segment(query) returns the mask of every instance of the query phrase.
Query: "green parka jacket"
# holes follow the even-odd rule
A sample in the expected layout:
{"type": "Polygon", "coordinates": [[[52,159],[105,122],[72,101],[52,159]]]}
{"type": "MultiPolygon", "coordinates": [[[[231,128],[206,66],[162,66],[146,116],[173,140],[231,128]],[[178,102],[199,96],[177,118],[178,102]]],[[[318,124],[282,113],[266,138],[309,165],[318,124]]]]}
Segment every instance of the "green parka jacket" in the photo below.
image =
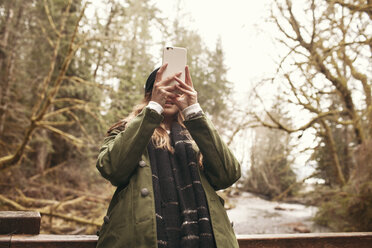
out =
{"type": "MultiPolygon", "coordinates": [[[[152,182],[152,174],[147,150],[147,146],[156,127],[160,125],[164,117],[153,110],[145,107],[142,112],[129,123],[124,131],[115,130],[110,136],[106,137],[100,151],[96,165],[102,176],[110,181],[117,188],[112,198],[99,235],[97,247],[102,248],[157,248],[155,207],[152,182]]],[[[213,231],[218,248],[231,248],[238,247],[237,240],[223,205],[223,200],[216,194],[215,190],[223,189],[230,186],[240,178],[240,165],[205,115],[187,121],[183,122],[203,155],[203,169],[199,169],[202,184],[205,191],[209,209],[213,231]]]]}

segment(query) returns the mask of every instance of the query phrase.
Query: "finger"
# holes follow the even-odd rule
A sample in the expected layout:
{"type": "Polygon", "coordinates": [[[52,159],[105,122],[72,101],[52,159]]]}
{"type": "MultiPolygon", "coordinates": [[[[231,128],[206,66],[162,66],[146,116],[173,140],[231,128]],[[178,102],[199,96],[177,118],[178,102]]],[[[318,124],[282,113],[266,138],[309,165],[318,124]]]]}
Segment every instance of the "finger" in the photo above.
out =
{"type": "Polygon", "coordinates": [[[166,63],[160,67],[156,75],[155,82],[160,82],[162,79],[162,75],[168,64],[169,63],[166,63]]]}
{"type": "Polygon", "coordinates": [[[157,84],[161,85],[160,86],[166,85],[173,81],[174,79],[175,81],[175,77],[181,75],[182,72],[178,72],[180,73],[176,73],[175,75],[169,77],[164,80],[163,80],[157,84]]]}
{"type": "Polygon", "coordinates": [[[184,93],[188,95],[193,96],[195,95],[195,92],[193,91],[187,90],[178,85],[175,86],[184,93]]]}
{"type": "Polygon", "coordinates": [[[189,69],[188,64],[185,68],[186,76],[186,83],[193,88],[193,85],[189,69]]]}
{"type": "Polygon", "coordinates": [[[176,85],[172,85],[170,86],[166,86],[162,87],[163,90],[168,91],[174,91],[176,89],[176,85]]]}
{"type": "Polygon", "coordinates": [[[194,89],[185,83],[180,79],[177,77],[175,77],[175,79],[182,87],[183,88],[187,89],[188,90],[193,91],[194,89]]]}
{"type": "Polygon", "coordinates": [[[172,81],[174,80],[174,75],[173,77],[171,76],[172,77],[167,77],[167,78],[159,82],[158,85],[161,86],[167,85],[172,81]]]}

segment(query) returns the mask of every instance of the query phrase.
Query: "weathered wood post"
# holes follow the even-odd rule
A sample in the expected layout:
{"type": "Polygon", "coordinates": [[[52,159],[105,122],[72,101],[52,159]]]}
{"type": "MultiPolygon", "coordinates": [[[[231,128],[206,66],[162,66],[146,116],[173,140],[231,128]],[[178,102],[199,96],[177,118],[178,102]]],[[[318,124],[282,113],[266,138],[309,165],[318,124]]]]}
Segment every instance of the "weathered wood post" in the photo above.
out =
{"type": "Polygon", "coordinates": [[[41,217],[39,212],[23,211],[0,211],[0,235],[24,234],[39,234],[40,232],[41,217]]]}
{"type": "Polygon", "coordinates": [[[21,211],[0,211],[0,248],[43,248],[95,248],[98,237],[95,235],[53,235],[39,234],[40,232],[41,217],[39,212],[21,211]]]}

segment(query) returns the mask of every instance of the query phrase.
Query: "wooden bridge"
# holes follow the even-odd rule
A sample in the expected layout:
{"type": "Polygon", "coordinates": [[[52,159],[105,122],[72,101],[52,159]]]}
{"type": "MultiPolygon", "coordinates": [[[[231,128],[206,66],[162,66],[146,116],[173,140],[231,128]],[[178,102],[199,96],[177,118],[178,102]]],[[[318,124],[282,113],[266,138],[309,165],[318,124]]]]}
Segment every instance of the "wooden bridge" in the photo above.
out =
{"type": "MultiPolygon", "coordinates": [[[[98,237],[95,235],[55,235],[39,234],[40,230],[40,224],[41,218],[39,212],[16,212],[0,212],[0,248],[20,248],[20,247],[35,248],[95,248],[98,237]]],[[[299,234],[276,234],[254,235],[237,235],[240,248],[311,248],[317,247],[322,248],[372,248],[372,232],[365,232],[363,233],[321,233],[299,234]]]]}

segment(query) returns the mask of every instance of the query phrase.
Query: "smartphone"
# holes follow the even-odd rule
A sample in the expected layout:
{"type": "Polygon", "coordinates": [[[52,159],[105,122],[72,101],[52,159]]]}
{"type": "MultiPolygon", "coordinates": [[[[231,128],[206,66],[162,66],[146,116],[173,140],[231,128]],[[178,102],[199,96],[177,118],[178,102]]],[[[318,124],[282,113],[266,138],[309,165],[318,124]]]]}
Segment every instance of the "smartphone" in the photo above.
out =
{"type": "MultiPolygon", "coordinates": [[[[165,47],[163,51],[163,57],[162,64],[168,63],[167,67],[163,73],[162,78],[164,79],[175,74],[179,72],[183,72],[182,73],[179,77],[184,83],[185,81],[185,67],[187,63],[187,50],[186,48],[176,47],[165,47]]],[[[177,83],[178,82],[174,80],[168,85],[172,85],[177,83]]]]}

